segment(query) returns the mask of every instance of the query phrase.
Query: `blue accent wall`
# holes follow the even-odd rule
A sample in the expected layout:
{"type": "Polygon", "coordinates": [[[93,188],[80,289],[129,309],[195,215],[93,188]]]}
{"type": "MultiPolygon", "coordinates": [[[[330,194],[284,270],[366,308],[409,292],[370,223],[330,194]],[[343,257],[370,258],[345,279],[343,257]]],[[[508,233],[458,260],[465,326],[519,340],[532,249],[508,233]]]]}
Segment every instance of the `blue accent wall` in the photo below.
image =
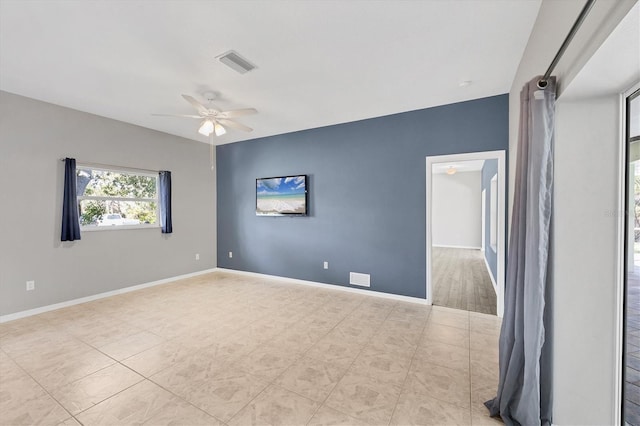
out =
{"type": "Polygon", "coordinates": [[[485,219],[484,245],[485,249],[484,255],[494,280],[497,284],[497,253],[490,247],[490,210],[491,188],[491,178],[498,173],[498,159],[491,159],[484,162],[481,175],[481,189],[486,191],[486,197],[485,204],[486,208],[485,219]]]}
{"type": "Polygon", "coordinates": [[[426,259],[426,156],[508,149],[508,94],[481,99],[326,127],[217,146],[217,238],[219,267],[348,286],[350,271],[371,274],[371,290],[425,299],[426,259]],[[309,176],[309,215],[305,217],[268,217],[255,215],[255,178],[304,174],[309,176]],[[329,269],[323,269],[323,261],[329,261],[329,269]]]}

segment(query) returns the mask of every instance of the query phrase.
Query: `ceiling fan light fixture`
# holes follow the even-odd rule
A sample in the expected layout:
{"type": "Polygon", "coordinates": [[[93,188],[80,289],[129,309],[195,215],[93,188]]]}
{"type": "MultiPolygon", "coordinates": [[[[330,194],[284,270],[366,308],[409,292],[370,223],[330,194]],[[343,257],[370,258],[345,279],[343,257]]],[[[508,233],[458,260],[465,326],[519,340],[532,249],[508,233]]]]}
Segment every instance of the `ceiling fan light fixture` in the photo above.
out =
{"type": "Polygon", "coordinates": [[[204,120],[198,130],[199,133],[205,136],[209,136],[214,130],[214,123],[210,120],[204,120]]]}
{"type": "Polygon", "coordinates": [[[214,128],[216,136],[221,136],[225,134],[226,132],[226,130],[220,123],[216,122],[214,124],[214,128]]]}

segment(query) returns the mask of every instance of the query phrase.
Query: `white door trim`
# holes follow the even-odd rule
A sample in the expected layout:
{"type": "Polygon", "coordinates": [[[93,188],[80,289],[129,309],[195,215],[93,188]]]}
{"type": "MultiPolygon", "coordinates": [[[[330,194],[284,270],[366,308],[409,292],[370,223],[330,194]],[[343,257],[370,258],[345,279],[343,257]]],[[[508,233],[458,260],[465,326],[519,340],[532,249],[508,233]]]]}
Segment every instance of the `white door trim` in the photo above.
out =
{"type": "Polygon", "coordinates": [[[628,90],[620,94],[619,137],[618,190],[619,197],[617,215],[617,261],[618,269],[615,282],[616,290],[615,352],[614,373],[615,385],[614,389],[615,413],[615,424],[622,424],[622,407],[624,394],[623,389],[624,353],[624,335],[625,329],[624,325],[625,315],[624,305],[625,301],[625,286],[626,278],[625,274],[627,259],[625,255],[625,246],[627,230],[625,224],[625,214],[627,207],[628,194],[626,192],[626,182],[628,178],[626,163],[627,146],[626,125],[626,99],[636,91],[640,89],[640,81],[628,90]]]}
{"type": "Polygon", "coordinates": [[[432,228],[431,224],[432,214],[431,210],[432,200],[432,165],[439,163],[454,162],[474,160],[479,160],[498,159],[498,240],[497,263],[497,313],[499,317],[503,317],[504,305],[505,257],[505,225],[506,221],[505,204],[506,193],[505,178],[505,150],[499,151],[491,151],[435,156],[430,156],[426,157],[426,284],[426,295],[428,304],[432,304],[433,300],[431,271],[432,269],[432,228]]]}
{"type": "Polygon", "coordinates": [[[481,249],[484,254],[486,248],[485,246],[486,226],[486,189],[481,190],[481,249]]]}

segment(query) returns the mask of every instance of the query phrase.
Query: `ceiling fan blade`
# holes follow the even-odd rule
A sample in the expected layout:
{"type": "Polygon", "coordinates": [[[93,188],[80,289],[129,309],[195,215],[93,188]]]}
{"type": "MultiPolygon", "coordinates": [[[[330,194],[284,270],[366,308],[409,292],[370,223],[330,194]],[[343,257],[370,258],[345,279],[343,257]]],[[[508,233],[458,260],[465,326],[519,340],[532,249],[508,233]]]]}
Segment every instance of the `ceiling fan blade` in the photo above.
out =
{"type": "Polygon", "coordinates": [[[173,117],[192,118],[196,118],[200,119],[204,117],[196,115],[176,114],[163,114],[153,113],[150,115],[154,116],[173,117]]]}
{"type": "Polygon", "coordinates": [[[193,106],[194,106],[199,113],[203,115],[207,115],[209,114],[209,110],[203,105],[191,96],[182,94],[182,97],[193,106]]]}
{"type": "Polygon", "coordinates": [[[232,118],[241,116],[248,115],[256,114],[258,111],[254,108],[246,108],[242,109],[238,109],[234,110],[224,111],[218,114],[217,113],[217,117],[224,118],[232,118]]]}
{"type": "Polygon", "coordinates": [[[253,131],[253,129],[244,125],[228,119],[222,118],[216,120],[224,126],[238,130],[249,132],[253,131]]]}

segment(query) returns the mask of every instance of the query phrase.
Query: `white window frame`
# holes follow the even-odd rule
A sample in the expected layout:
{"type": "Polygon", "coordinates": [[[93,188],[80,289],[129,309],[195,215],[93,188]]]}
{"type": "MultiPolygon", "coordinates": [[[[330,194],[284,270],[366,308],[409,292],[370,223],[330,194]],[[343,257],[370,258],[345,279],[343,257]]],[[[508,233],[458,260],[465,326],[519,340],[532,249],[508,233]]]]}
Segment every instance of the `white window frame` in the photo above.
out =
{"type": "Polygon", "coordinates": [[[121,201],[125,202],[129,201],[138,202],[156,202],[156,223],[152,224],[140,224],[109,226],[85,226],[81,224],[80,228],[82,232],[107,231],[113,231],[131,229],[152,229],[161,228],[160,219],[159,180],[159,176],[157,172],[135,169],[111,166],[96,165],[89,163],[78,163],[75,170],[86,169],[124,174],[149,177],[156,179],[156,198],[150,198],[120,197],[98,196],[76,196],[78,205],[82,200],[103,201],[121,201]]]}

